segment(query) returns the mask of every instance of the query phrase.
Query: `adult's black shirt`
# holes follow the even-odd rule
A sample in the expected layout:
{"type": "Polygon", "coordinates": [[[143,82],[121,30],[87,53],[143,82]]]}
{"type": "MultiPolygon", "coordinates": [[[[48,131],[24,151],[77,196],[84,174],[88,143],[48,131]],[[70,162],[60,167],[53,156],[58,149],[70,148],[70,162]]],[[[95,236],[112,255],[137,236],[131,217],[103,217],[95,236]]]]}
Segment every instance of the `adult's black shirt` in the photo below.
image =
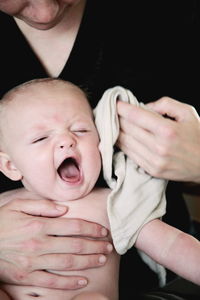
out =
{"type": "MultiPolygon", "coordinates": [[[[85,11],[75,43],[67,62],[59,77],[72,82],[86,89],[89,95],[91,106],[95,106],[105,90],[116,85],[121,85],[131,90],[138,100],[144,103],[155,100],[163,96],[168,96],[193,105],[199,110],[199,79],[196,75],[199,71],[199,60],[198,56],[199,50],[198,42],[199,28],[199,1],[173,0],[161,1],[125,0],[121,1],[115,0],[88,0],[85,11]]],[[[44,68],[17,27],[13,18],[1,13],[0,15],[0,97],[9,89],[23,82],[36,78],[42,78],[48,76],[44,68]]],[[[133,290],[143,290],[152,286],[158,282],[150,271],[137,257],[136,252],[133,248],[123,257],[121,275],[122,289],[131,290],[126,296],[133,294],[133,290]],[[126,274],[128,265],[131,269],[132,276],[126,274]],[[128,258],[128,263],[124,269],[123,261],[128,258]],[[138,268],[143,271],[138,272],[138,268]],[[131,277],[130,282],[127,277],[131,277]]],[[[165,221],[185,231],[190,231],[190,219],[181,194],[181,184],[174,182],[170,182],[167,191],[168,206],[165,221]]],[[[21,186],[19,182],[13,183],[0,174],[0,192],[21,186]]]]}

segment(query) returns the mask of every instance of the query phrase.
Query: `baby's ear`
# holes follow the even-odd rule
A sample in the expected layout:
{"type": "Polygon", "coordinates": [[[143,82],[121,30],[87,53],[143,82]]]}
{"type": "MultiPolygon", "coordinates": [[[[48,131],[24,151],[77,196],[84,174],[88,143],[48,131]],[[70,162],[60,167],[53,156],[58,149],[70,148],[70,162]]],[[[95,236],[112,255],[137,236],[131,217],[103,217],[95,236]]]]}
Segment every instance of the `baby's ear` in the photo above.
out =
{"type": "Polygon", "coordinates": [[[0,171],[6,176],[12,180],[15,181],[21,180],[22,179],[22,175],[18,169],[15,166],[12,162],[8,154],[4,153],[5,152],[0,152],[0,171]]]}

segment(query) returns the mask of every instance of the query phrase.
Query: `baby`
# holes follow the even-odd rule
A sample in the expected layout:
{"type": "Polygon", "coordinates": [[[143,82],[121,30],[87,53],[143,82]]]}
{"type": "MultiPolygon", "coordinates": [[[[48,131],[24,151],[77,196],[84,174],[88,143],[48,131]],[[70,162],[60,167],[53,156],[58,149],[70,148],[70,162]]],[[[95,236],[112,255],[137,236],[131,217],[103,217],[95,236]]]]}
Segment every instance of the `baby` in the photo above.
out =
{"type": "MultiPolygon", "coordinates": [[[[36,195],[37,201],[44,198],[51,199],[69,207],[68,213],[62,217],[73,218],[81,218],[101,224],[109,229],[109,221],[107,215],[107,197],[110,192],[108,188],[97,188],[96,183],[101,170],[101,158],[98,146],[99,139],[93,118],[93,114],[84,92],[79,88],[71,83],[57,79],[37,79],[18,86],[6,94],[0,102],[0,170],[8,177],[13,180],[21,180],[26,189],[36,195]]],[[[200,272],[199,268],[200,258],[200,244],[198,240],[166,224],[158,218],[144,225],[140,231],[135,244],[137,248],[143,251],[158,263],[195,283],[200,284],[200,272]],[[187,264],[184,263],[187,256],[187,264]]],[[[118,280],[120,256],[113,250],[104,267],[87,270],[73,271],[59,271],[59,275],[85,275],[89,280],[89,284],[81,290],[58,290],[29,286],[18,286],[7,284],[2,285],[2,289],[15,300],[23,300],[35,297],[51,300],[86,299],[100,300],[100,299],[118,300],[118,280]]],[[[8,299],[6,295],[0,299],[8,299]]],[[[110,235],[107,240],[111,241],[110,235]]]]}

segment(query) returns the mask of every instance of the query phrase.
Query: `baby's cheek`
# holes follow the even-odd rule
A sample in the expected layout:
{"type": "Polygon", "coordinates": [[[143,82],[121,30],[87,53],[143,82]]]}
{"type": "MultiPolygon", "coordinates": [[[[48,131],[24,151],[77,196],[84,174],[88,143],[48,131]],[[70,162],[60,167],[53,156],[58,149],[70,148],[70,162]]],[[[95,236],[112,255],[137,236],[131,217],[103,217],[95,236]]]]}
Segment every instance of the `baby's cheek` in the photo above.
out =
{"type": "Polygon", "coordinates": [[[94,155],[94,159],[92,164],[93,166],[93,175],[95,176],[96,180],[98,179],[101,169],[102,166],[101,157],[100,155],[96,155],[96,158],[94,155]]]}

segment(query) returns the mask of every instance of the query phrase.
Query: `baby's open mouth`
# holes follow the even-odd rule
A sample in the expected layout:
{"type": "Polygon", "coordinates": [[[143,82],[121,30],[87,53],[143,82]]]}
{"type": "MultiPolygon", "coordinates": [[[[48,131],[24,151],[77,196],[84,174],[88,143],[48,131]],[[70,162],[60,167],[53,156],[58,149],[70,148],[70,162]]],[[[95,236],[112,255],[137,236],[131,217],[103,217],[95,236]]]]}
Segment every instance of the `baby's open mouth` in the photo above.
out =
{"type": "Polygon", "coordinates": [[[66,181],[67,182],[77,182],[79,181],[81,176],[80,173],[79,166],[77,162],[74,158],[71,157],[64,160],[59,167],[57,171],[62,180],[66,181]]]}

